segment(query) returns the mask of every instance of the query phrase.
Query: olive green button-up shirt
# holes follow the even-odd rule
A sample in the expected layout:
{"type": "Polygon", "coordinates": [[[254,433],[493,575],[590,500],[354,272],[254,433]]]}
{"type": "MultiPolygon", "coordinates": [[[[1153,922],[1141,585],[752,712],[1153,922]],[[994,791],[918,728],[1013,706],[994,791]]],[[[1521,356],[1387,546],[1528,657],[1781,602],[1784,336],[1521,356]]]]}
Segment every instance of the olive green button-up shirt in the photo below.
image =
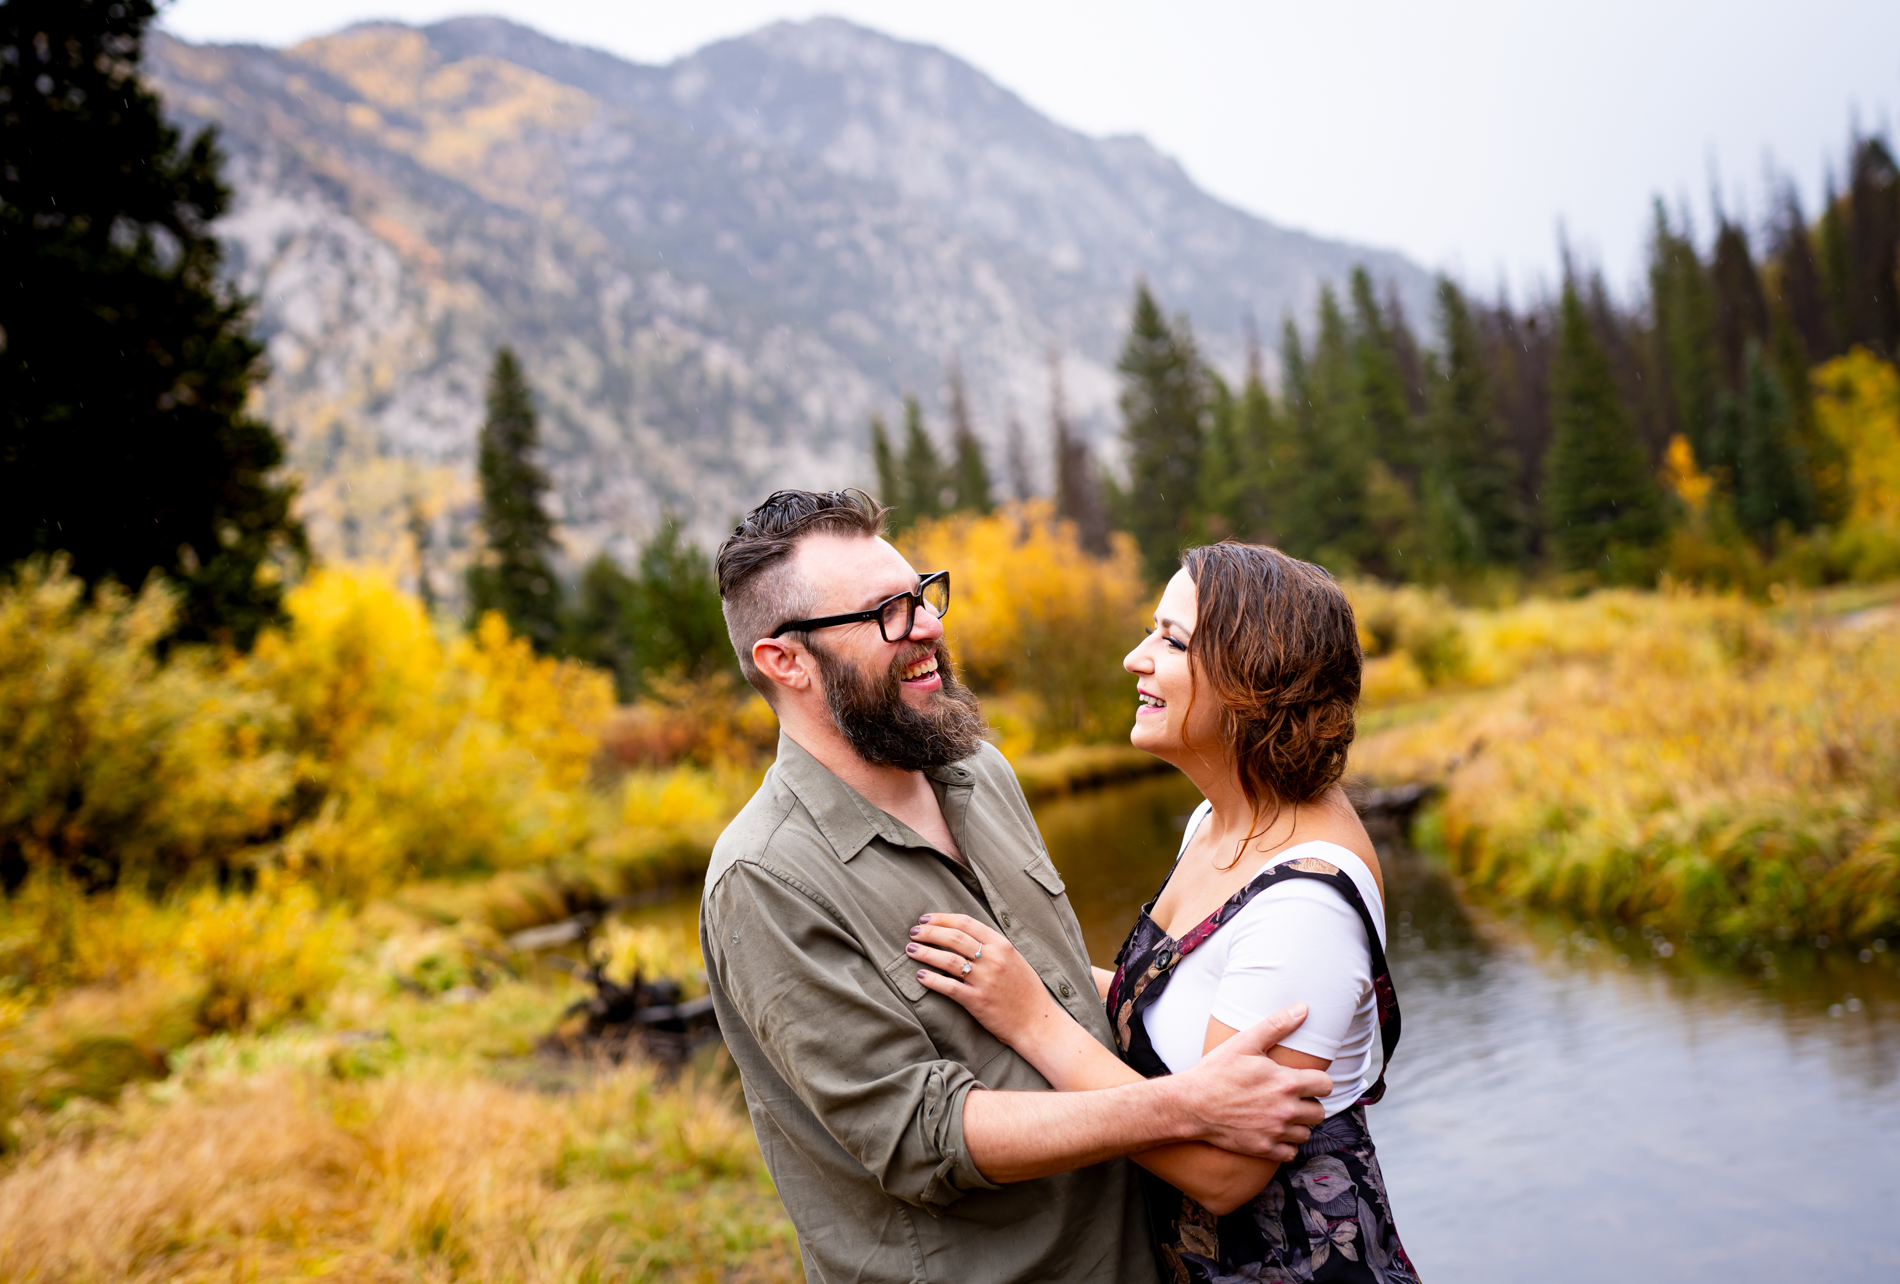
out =
{"type": "Polygon", "coordinates": [[[961,912],[988,923],[1010,939],[1065,1008],[1106,1046],[1114,1046],[1077,922],[1010,766],[994,747],[929,775],[967,869],[939,853],[904,824],[870,804],[788,737],[781,736],[776,764],[714,849],[702,904],[701,934],[711,995],[769,1170],[798,1234],[807,1276],[814,1284],[853,1281],[1098,1281],[1104,1284],[1153,1284],[1156,1278],[1138,1182],[1124,1159],[999,1188],[971,1163],[963,1137],[963,1106],[971,1089],[1048,1090],[1047,1081],[952,1001],[922,987],[904,947],[923,912],[961,912]]]}

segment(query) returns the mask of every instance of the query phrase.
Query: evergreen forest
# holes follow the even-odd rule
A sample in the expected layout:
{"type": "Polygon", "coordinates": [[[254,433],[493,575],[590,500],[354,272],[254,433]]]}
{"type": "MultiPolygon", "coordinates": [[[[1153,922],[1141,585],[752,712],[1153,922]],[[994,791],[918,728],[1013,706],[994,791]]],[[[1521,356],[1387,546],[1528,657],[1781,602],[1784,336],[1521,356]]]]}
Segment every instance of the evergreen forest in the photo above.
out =
{"type": "MultiPolygon", "coordinates": [[[[1900,342],[1900,171],[1885,137],[1852,137],[1839,189],[1831,185],[1819,211],[1805,211],[1791,182],[1770,193],[1772,216],[1753,228],[1717,209],[1711,228],[1698,230],[1691,215],[1656,202],[1641,290],[1618,299],[1600,273],[1568,258],[1556,292],[1524,304],[1474,297],[1448,276],[1439,278],[1434,316],[1414,319],[1362,269],[1342,290],[1322,289],[1313,316],[1283,320],[1275,381],[1256,342],[1235,381],[1202,358],[1188,316],[1170,315],[1148,283],[1137,282],[1121,358],[1121,469],[1104,470],[1067,421],[1056,386],[1051,429],[1057,510],[1099,543],[1105,522],[1133,536],[1150,580],[1165,579],[1185,545],[1221,537],[1266,542],[1344,575],[1445,586],[1482,597],[1504,584],[1653,585],[1661,575],[1723,589],[1880,579],[1900,571],[1900,551],[1854,527],[1850,460],[1816,413],[1830,363],[1854,351],[1890,363],[1900,342]]],[[[900,526],[990,502],[967,423],[961,380],[952,380],[954,466],[923,429],[915,398],[906,400],[901,444],[877,421],[870,433],[878,483],[900,526]]]]}

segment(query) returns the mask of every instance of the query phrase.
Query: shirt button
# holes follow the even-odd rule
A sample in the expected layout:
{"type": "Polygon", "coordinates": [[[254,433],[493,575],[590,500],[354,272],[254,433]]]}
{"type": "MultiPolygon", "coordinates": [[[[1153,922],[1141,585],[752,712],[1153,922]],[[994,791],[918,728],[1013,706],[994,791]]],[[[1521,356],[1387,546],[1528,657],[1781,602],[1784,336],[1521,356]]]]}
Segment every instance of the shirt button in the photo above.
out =
{"type": "Polygon", "coordinates": [[[1006,929],[1011,926],[1011,917],[1007,912],[1001,915],[1001,924],[1006,929]]]}
{"type": "Polygon", "coordinates": [[[1073,991],[1071,985],[1065,981],[1060,984],[1059,991],[1061,997],[1065,999],[1072,997],[1073,991]]]}

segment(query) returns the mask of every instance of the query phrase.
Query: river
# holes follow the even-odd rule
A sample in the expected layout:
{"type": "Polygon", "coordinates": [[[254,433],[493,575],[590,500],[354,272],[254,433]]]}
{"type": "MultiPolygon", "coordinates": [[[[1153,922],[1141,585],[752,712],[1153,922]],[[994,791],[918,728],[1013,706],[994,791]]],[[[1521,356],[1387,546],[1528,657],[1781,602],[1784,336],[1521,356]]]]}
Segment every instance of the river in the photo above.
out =
{"type": "MultiPolygon", "coordinates": [[[[1389,953],[1404,1020],[1383,1103],[1368,1109],[1402,1236],[1424,1279],[1469,1284],[1530,1281],[1893,1281],[1900,1278],[1900,950],[1867,953],[1778,942],[1738,963],[1544,919],[1492,914],[1462,903],[1455,887],[1400,842],[1380,846],[1388,888],[1389,953]]],[[[1098,963],[1106,964],[1169,864],[1197,792],[1173,775],[1047,802],[1036,813],[1098,963]]]]}

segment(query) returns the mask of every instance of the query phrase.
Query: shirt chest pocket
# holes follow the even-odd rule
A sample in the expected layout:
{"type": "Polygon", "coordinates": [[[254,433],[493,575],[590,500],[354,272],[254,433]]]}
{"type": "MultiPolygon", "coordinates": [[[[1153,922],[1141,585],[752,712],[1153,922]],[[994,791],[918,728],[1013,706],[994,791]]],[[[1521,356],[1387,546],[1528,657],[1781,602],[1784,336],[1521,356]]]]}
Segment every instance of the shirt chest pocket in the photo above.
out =
{"type": "Polygon", "coordinates": [[[1062,896],[1066,891],[1066,886],[1060,875],[1046,855],[1038,854],[1031,862],[1024,867],[1024,872],[1052,896],[1062,896]]]}
{"type": "Polygon", "coordinates": [[[955,1001],[925,987],[917,977],[922,965],[906,954],[901,954],[884,968],[893,986],[911,1005],[919,1021],[941,1057],[966,1065],[981,1078],[985,1065],[1009,1050],[955,1001]]]}

